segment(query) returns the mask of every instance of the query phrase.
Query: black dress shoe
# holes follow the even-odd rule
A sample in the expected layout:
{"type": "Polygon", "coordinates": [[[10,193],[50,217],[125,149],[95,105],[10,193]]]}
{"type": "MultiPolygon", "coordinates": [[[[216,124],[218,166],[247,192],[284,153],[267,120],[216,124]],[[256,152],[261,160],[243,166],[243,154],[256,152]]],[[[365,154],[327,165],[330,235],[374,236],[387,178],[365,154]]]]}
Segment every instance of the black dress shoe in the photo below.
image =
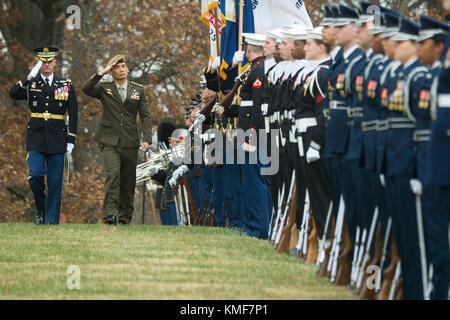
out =
{"type": "Polygon", "coordinates": [[[43,216],[39,215],[38,215],[34,218],[34,222],[37,226],[38,225],[44,224],[44,220],[43,216]]]}
{"type": "Polygon", "coordinates": [[[34,222],[36,225],[45,224],[45,211],[43,210],[41,211],[39,211],[34,219],[34,222]]]}
{"type": "Polygon", "coordinates": [[[108,224],[113,225],[117,224],[117,220],[116,216],[110,215],[111,216],[107,216],[104,220],[105,223],[108,224]]]}

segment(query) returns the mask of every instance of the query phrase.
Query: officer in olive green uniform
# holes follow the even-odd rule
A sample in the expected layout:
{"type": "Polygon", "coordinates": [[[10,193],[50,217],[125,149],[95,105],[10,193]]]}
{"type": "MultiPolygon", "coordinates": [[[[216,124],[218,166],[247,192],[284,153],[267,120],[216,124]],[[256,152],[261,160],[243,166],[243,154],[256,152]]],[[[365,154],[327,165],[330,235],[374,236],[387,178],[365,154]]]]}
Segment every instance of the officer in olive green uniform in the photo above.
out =
{"type": "Polygon", "coordinates": [[[82,91],[87,95],[98,99],[102,102],[103,114],[95,138],[98,142],[104,157],[106,176],[104,193],[103,216],[106,224],[130,224],[134,209],[134,195],[136,180],[136,168],[139,144],[139,138],[136,120],[139,112],[143,130],[142,152],[148,151],[151,140],[151,119],[148,102],[143,86],[127,79],[129,71],[126,65],[125,56],[119,55],[111,59],[104,70],[94,75],[83,84],[82,91]],[[108,73],[112,75],[113,81],[100,81],[103,75],[108,73]]]}

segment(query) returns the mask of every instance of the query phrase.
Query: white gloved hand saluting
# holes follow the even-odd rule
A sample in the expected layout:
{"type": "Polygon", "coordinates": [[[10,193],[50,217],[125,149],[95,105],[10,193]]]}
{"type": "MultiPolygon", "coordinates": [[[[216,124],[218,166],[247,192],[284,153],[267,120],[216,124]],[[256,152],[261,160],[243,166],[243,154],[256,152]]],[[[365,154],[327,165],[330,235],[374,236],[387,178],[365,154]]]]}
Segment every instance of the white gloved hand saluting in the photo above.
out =
{"type": "Polygon", "coordinates": [[[74,144],[70,143],[67,143],[67,148],[66,150],[67,154],[71,154],[74,148],[74,144]]]}
{"type": "Polygon", "coordinates": [[[410,182],[411,189],[414,194],[417,195],[422,195],[422,183],[417,179],[411,179],[410,182]]]}
{"type": "Polygon", "coordinates": [[[232,62],[233,66],[237,65],[239,63],[244,61],[244,55],[245,55],[244,51],[236,51],[234,54],[232,62]]]}
{"type": "Polygon", "coordinates": [[[312,147],[310,146],[307,151],[306,156],[307,163],[311,163],[320,159],[320,152],[312,147]]]}
{"type": "Polygon", "coordinates": [[[214,71],[218,70],[220,66],[221,62],[220,64],[221,59],[220,57],[216,57],[211,65],[211,70],[214,71]]]}
{"type": "Polygon", "coordinates": [[[30,80],[34,78],[35,78],[39,71],[43,63],[40,59],[32,69],[29,74],[28,73],[27,79],[30,80]]]}

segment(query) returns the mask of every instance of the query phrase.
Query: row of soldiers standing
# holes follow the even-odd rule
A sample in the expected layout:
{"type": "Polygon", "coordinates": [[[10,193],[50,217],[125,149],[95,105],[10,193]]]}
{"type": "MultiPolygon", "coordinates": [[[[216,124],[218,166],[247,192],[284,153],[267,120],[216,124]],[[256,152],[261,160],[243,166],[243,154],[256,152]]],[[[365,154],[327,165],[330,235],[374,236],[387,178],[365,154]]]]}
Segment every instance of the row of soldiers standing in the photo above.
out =
{"type": "MultiPolygon", "coordinates": [[[[214,63],[206,73],[207,87],[203,90],[200,105],[187,111],[197,116],[190,131],[223,128],[223,139],[233,139],[232,129],[253,130],[255,137],[262,141],[265,133],[280,132],[275,137],[257,145],[251,136],[235,147],[245,150],[246,164],[203,164],[200,175],[214,200],[214,214],[219,226],[225,226],[225,211],[228,216],[228,225],[247,235],[271,240],[278,246],[281,232],[293,223],[286,215],[292,202],[296,202],[293,227],[300,233],[290,245],[291,254],[299,255],[305,219],[311,212],[309,234],[315,231],[321,251],[314,259],[336,284],[348,285],[363,297],[387,298],[387,291],[409,299],[448,299],[450,276],[449,229],[450,169],[449,81],[450,57],[448,24],[422,15],[419,24],[388,9],[368,2],[361,2],[359,8],[351,8],[344,5],[325,6],[325,17],[318,28],[308,30],[298,25],[272,30],[265,35],[245,34],[245,57],[250,63],[249,71],[235,81],[241,84],[239,105],[230,103],[227,97],[236,95],[236,87],[218,80],[218,64],[214,63]],[[274,144],[279,155],[280,167],[276,175],[265,176],[261,174],[262,162],[260,149],[273,150],[274,144]],[[379,269],[376,285],[372,288],[366,280],[368,268],[374,266],[379,269]],[[216,104],[217,91],[231,91],[216,104]],[[249,164],[248,157],[257,152],[257,164],[249,164]],[[213,105],[211,114],[205,111],[207,104],[213,105]]],[[[196,165],[187,165],[175,170],[173,182],[196,165]]],[[[243,61],[243,53],[236,52],[233,64],[243,61]]],[[[205,144],[211,143],[211,137],[206,137],[205,144]]]]}

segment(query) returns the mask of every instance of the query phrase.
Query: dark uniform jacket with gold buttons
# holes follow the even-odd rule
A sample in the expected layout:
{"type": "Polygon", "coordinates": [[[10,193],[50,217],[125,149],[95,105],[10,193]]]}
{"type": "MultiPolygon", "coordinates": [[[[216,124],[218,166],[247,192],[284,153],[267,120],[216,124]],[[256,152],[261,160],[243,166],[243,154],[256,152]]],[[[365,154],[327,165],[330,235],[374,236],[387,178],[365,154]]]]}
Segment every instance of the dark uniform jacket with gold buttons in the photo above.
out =
{"type": "Polygon", "coordinates": [[[31,110],[31,117],[27,125],[26,146],[26,151],[35,151],[50,154],[66,153],[67,143],[75,143],[75,139],[77,131],[78,113],[78,105],[74,89],[70,79],[64,79],[54,76],[51,86],[47,85],[40,75],[29,81],[26,79],[19,81],[11,88],[10,93],[11,98],[19,100],[27,100],[31,110]],[[65,112],[68,112],[69,118],[69,128],[67,129],[64,119],[65,112]]]}
{"type": "Polygon", "coordinates": [[[118,146],[120,140],[120,146],[124,148],[138,148],[140,144],[137,123],[137,115],[138,111],[141,120],[143,132],[143,142],[151,143],[151,119],[148,102],[143,86],[137,83],[128,80],[127,89],[127,96],[123,103],[116,85],[114,81],[100,81],[101,75],[95,74],[83,84],[82,91],[87,95],[101,100],[103,108],[103,113],[95,138],[101,145],[107,145],[118,146]]]}
{"type": "Polygon", "coordinates": [[[238,117],[238,128],[245,131],[251,128],[256,130],[264,128],[264,120],[261,111],[261,105],[263,101],[263,83],[265,75],[264,72],[264,57],[262,56],[254,59],[251,63],[250,71],[240,90],[241,103],[239,107],[234,105],[229,108],[224,116],[231,117],[238,117]]]}

